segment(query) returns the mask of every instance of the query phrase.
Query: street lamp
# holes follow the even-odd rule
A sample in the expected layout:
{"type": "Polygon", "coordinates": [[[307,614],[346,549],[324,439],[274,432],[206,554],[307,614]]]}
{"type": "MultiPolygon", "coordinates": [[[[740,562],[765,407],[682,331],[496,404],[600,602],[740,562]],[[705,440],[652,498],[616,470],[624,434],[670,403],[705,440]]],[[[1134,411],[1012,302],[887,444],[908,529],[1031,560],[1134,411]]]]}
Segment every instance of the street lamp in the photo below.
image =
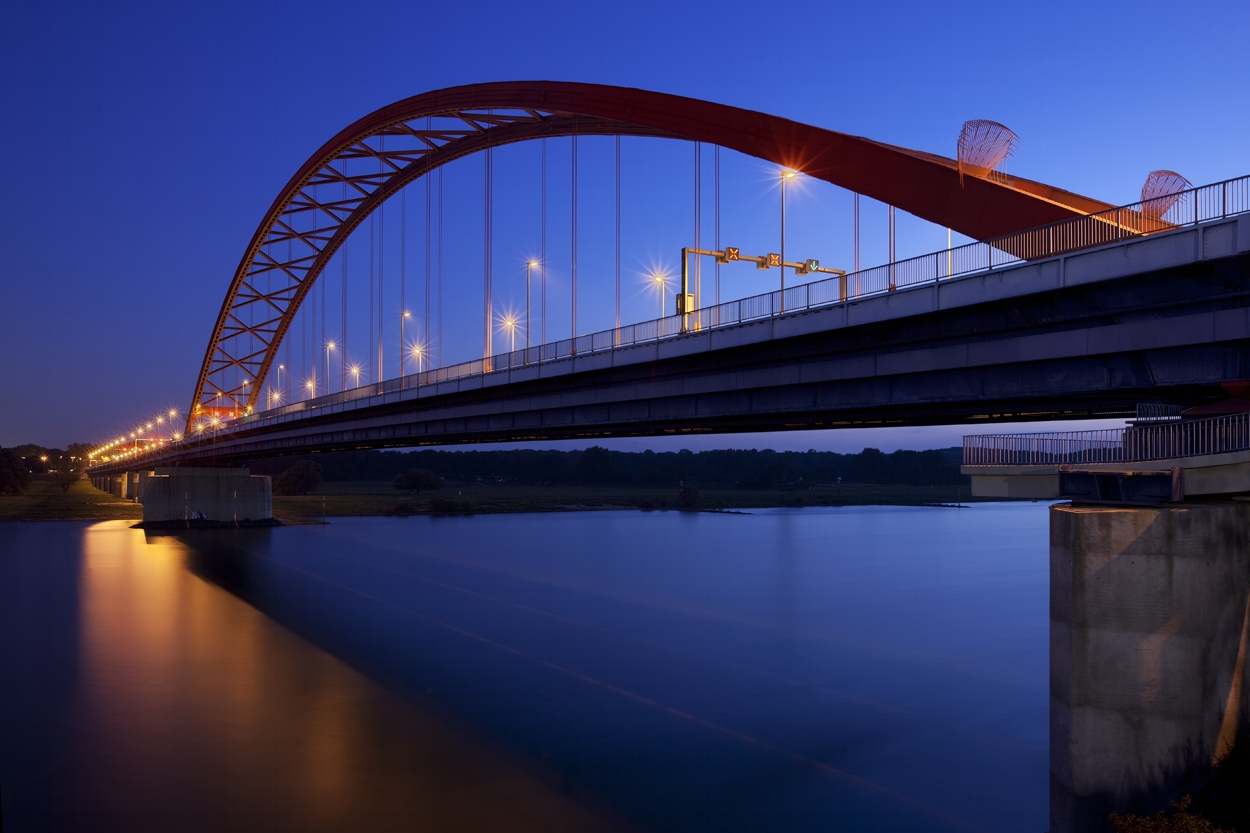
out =
{"type": "Polygon", "coordinates": [[[781,263],[780,267],[781,277],[780,281],[781,287],[781,311],[785,313],[785,237],[786,215],[786,187],[789,180],[796,177],[797,171],[783,169],[781,176],[781,246],[780,257],[781,263]]]}
{"type": "Polygon", "coordinates": [[[423,364],[422,362],[424,353],[423,348],[419,343],[411,347],[411,354],[418,360],[418,373],[423,372],[423,364]]]}
{"type": "Polygon", "coordinates": [[[282,402],[282,392],[281,375],[284,365],[280,364],[277,369],[277,375],[276,390],[272,392],[273,400],[276,402],[282,402]]]}
{"type": "Polygon", "coordinates": [[[309,393],[309,398],[312,398],[315,394],[315,383],[314,379],[310,379],[305,382],[305,388],[309,393]]]}
{"type": "Polygon", "coordinates": [[[659,317],[663,318],[664,316],[665,287],[667,276],[662,273],[656,272],[652,277],[657,287],[659,298],[659,317]]]}
{"type": "Polygon", "coordinates": [[[401,378],[406,375],[406,358],[404,352],[404,347],[406,343],[404,334],[405,330],[405,321],[412,316],[409,311],[403,311],[401,315],[400,328],[401,326],[400,353],[401,378]]]}
{"type": "Polygon", "coordinates": [[[503,321],[504,326],[509,330],[511,339],[510,348],[510,352],[515,352],[515,331],[516,321],[510,317],[506,317],[503,321]]]}
{"type": "Polygon", "coordinates": [[[353,365],[349,367],[349,371],[354,377],[354,383],[355,387],[359,388],[359,377],[361,369],[359,365],[353,365]]]}
{"type": "Polygon", "coordinates": [[[325,364],[326,393],[330,394],[330,353],[336,347],[336,343],[332,339],[326,343],[326,364],[325,364]]]}
{"type": "Polygon", "coordinates": [[[530,346],[531,316],[531,274],[532,268],[538,265],[538,260],[529,260],[526,265],[526,310],[525,319],[526,323],[525,344],[527,354],[526,361],[528,362],[529,357],[528,353],[530,346]]]}

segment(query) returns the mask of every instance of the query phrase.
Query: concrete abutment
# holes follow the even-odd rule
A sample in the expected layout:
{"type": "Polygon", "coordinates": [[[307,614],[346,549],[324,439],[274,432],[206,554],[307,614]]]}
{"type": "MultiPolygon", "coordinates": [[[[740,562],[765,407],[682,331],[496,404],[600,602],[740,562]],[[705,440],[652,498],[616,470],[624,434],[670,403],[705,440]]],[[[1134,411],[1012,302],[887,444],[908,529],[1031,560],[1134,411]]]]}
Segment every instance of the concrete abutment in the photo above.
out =
{"type": "Polygon", "coordinates": [[[1051,833],[1079,833],[1109,830],[1109,812],[1152,813],[1190,785],[1200,783],[1239,740],[1245,742],[1248,728],[1246,651],[1250,617],[1250,502],[1185,503],[1146,508],[1055,505],[1050,509],[1050,635],[1051,833]]]}
{"type": "Polygon", "coordinates": [[[245,468],[170,467],[146,472],[135,481],[140,489],[139,498],[142,502],[144,523],[164,523],[195,520],[221,523],[258,522],[272,519],[271,482],[268,476],[254,476],[245,468]]]}

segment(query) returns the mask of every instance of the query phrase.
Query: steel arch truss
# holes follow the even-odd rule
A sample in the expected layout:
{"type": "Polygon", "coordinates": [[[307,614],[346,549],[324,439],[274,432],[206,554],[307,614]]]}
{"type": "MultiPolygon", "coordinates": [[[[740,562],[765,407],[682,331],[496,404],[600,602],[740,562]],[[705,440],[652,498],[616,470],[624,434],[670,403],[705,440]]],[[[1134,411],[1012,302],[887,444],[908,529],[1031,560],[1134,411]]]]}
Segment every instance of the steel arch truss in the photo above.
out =
{"type": "Polygon", "coordinates": [[[460,87],[423,94],[382,108],[344,129],[306,162],[277,197],[257,229],[235,273],[206,350],[188,414],[187,432],[201,417],[235,415],[252,410],[298,309],[329,261],[350,235],[375,209],[404,186],[444,164],[487,147],[538,138],[577,135],[628,135],[673,138],[712,143],[791,168],[892,205],[980,240],[1107,208],[1106,204],[1043,184],[1006,176],[992,180],[959,176],[957,161],[725,105],[642,90],[563,82],[503,82],[460,87]]]}
{"type": "Polygon", "coordinates": [[[530,109],[507,111],[492,109],[423,114],[384,126],[351,142],[304,179],[258,231],[233,281],[201,372],[187,429],[204,414],[237,414],[254,409],[279,348],[308,292],[345,240],[377,207],[405,186],[442,165],[485,148],[538,138],[577,135],[627,135],[680,138],[667,132],[606,119],[530,109]]]}

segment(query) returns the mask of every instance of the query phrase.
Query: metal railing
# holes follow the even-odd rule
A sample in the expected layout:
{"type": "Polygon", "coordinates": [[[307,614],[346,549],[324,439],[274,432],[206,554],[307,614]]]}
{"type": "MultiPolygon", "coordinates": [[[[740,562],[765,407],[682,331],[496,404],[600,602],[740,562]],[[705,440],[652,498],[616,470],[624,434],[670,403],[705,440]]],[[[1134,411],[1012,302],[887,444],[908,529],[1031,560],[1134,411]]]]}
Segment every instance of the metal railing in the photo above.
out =
{"type": "Polygon", "coordinates": [[[1088,431],[964,436],[963,465],[981,466],[1089,464],[1146,462],[1223,454],[1250,450],[1250,414],[1243,413],[1202,419],[1171,421],[1150,425],[1088,431]]]}
{"type": "Polygon", "coordinates": [[[1124,429],[1105,429],[1089,431],[964,436],[963,466],[1043,465],[1106,463],[1123,463],[1124,429]]]}
{"type": "Polygon", "coordinates": [[[695,310],[688,314],[670,316],[417,373],[259,412],[250,419],[275,417],[388,392],[571,358],[576,356],[683,336],[698,332],[851,301],[870,296],[1054,256],[1250,212],[1250,175],[1196,188],[1154,200],[1127,205],[840,276],[778,290],[695,310]]]}
{"type": "Polygon", "coordinates": [[[1181,415],[1186,406],[1182,406],[1160,403],[1137,403],[1135,421],[1139,423],[1150,422],[1173,421],[1181,419],[1181,415]]]}

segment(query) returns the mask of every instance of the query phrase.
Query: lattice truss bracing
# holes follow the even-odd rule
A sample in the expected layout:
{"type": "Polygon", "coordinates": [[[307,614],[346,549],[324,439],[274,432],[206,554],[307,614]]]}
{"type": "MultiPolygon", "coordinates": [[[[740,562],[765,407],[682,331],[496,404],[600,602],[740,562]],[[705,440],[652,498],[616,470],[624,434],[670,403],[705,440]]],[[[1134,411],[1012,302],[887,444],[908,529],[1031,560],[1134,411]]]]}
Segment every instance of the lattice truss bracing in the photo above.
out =
{"type": "Polygon", "coordinates": [[[678,138],[666,132],[612,120],[530,109],[459,110],[413,115],[342,143],[284,192],[284,199],[274,205],[258,230],[237,271],[202,368],[188,421],[188,432],[197,420],[209,414],[230,418],[254,409],[278,350],[305,295],[353,230],[393,193],[441,165],[487,147],[524,140],[561,135],[639,135],[678,138]]]}

